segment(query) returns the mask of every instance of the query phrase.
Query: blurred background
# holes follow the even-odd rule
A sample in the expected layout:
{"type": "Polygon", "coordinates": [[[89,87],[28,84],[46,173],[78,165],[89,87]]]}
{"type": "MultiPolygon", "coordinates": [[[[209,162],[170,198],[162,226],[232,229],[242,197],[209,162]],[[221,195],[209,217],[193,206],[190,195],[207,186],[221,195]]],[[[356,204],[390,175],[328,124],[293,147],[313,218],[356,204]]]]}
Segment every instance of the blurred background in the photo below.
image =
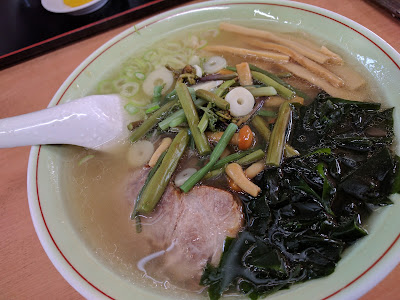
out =
{"type": "Polygon", "coordinates": [[[77,40],[91,36],[95,34],[144,17],[154,13],[189,1],[180,0],[105,0],[105,5],[90,13],[82,12],[82,15],[75,15],[72,13],[55,13],[45,9],[47,2],[53,5],[58,1],[61,3],[57,6],[63,7],[63,0],[0,0],[0,69],[33,57],[77,40]]]}

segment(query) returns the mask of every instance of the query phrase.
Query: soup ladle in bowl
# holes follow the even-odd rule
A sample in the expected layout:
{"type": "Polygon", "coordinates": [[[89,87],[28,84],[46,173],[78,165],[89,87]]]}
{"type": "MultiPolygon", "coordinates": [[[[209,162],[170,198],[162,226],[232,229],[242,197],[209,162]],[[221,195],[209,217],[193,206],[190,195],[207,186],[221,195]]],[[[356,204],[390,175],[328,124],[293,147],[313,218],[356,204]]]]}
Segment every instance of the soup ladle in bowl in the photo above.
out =
{"type": "Polygon", "coordinates": [[[38,111],[18,116],[6,118],[0,120],[0,148],[7,148],[23,146],[50,144],[69,144],[97,150],[106,151],[119,141],[128,136],[129,132],[127,128],[128,116],[123,107],[122,99],[117,95],[93,95],[78,99],[38,111]]]}

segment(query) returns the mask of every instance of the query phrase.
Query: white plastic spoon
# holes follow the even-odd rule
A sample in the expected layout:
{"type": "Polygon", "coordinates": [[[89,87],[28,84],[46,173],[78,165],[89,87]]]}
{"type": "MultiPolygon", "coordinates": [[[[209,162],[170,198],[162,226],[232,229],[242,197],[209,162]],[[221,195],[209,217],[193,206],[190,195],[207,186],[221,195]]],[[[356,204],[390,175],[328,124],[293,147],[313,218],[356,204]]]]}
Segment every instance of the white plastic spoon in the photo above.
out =
{"type": "Polygon", "coordinates": [[[127,128],[128,120],[128,116],[123,107],[122,99],[117,95],[95,95],[89,96],[42,110],[27,114],[3,119],[0,120],[0,148],[8,148],[20,146],[47,144],[70,144],[98,150],[104,150],[108,149],[117,142],[128,136],[129,132],[127,128]]]}

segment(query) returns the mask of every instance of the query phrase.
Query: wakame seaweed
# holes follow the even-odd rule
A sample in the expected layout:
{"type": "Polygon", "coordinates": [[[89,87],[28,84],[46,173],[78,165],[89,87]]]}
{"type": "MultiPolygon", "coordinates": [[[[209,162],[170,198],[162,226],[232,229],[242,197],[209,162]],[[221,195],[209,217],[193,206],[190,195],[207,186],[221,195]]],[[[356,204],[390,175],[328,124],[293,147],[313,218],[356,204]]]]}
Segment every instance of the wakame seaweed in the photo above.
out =
{"type": "Polygon", "coordinates": [[[287,288],[296,283],[329,275],[334,271],[344,249],[368,233],[362,225],[375,208],[390,204],[389,195],[399,190],[398,159],[390,149],[393,139],[393,109],[380,110],[380,104],[350,101],[331,97],[321,93],[309,106],[294,108],[292,130],[288,141],[302,155],[285,159],[279,167],[269,167],[256,179],[263,192],[257,198],[241,195],[246,221],[244,230],[235,239],[227,238],[219,267],[207,266],[201,279],[201,284],[207,286],[210,299],[215,300],[220,298],[224,292],[238,292],[247,294],[250,299],[256,299],[281,289],[287,288]]]}
{"type": "Polygon", "coordinates": [[[384,110],[380,110],[381,104],[375,103],[352,101],[331,97],[324,93],[320,93],[315,100],[310,105],[301,107],[294,110],[293,119],[294,126],[290,138],[289,144],[302,154],[308,153],[314,149],[321,148],[327,148],[347,150],[354,150],[358,152],[369,152],[383,145],[390,145],[394,136],[393,131],[393,108],[384,110]]]}

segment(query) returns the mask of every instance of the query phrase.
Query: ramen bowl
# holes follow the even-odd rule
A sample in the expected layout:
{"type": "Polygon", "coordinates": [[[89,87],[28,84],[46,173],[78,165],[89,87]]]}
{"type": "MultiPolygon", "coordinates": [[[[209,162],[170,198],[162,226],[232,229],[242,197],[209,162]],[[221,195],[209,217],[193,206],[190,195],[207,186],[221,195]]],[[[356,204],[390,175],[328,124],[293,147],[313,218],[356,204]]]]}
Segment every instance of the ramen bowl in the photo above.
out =
{"type": "MultiPolygon", "coordinates": [[[[378,93],[389,106],[395,107],[395,132],[399,135],[400,87],[398,83],[400,76],[400,55],[384,41],[366,28],[338,14],[316,7],[291,1],[270,1],[249,2],[241,1],[213,1],[200,3],[175,9],[148,19],[121,33],[98,49],[83,62],[68,78],[59,89],[50,103],[51,106],[88,95],[96,89],[98,83],[110,72],[132,54],[163,38],[174,36],[198,27],[216,27],[219,22],[226,21],[285,29],[285,31],[303,31],[322,41],[329,39],[329,43],[349,58],[357,61],[371,77],[378,93]]],[[[64,154],[62,146],[36,146],[31,149],[28,171],[28,195],[31,214],[37,234],[44,249],[53,264],[66,280],[80,293],[88,299],[190,299],[205,297],[176,292],[169,292],[164,289],[144,285],[140,282],[115,270],[111,264],[99,258],[96,249],[89,248],[82,234],[83,229],[75,226],[68,209],[70,179],[63,170],[64,154]]],[[[269,299],[355,299],[369,290],[387,275],[400,262],[400,197],[394,196],[393,205],[381,209],[370,218],[367,225],[368,235],[346,250],[334,273],[326,277],[300,284],[268,296],[269,299]]],[[[398,145],[395,150],[399,155],[398,145]]]]}

